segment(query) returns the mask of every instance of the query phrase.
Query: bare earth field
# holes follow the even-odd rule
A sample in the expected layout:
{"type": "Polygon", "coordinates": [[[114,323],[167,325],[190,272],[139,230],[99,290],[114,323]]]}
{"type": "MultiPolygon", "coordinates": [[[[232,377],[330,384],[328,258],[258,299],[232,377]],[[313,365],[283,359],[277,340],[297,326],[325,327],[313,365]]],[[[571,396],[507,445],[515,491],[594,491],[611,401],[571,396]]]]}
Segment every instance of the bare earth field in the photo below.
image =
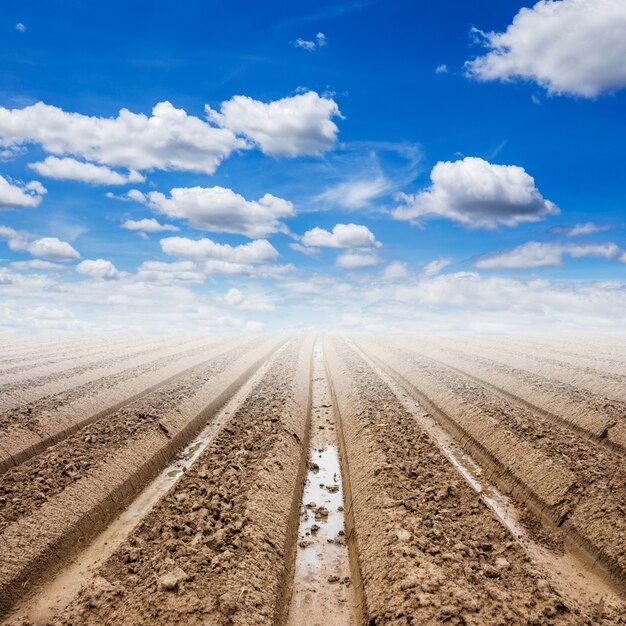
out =
{"type": "Polygon", "coordinates": [[[0,348],[0,623],[13,625],[308,625],[603,625],[626,624],[626,337],[579,337],[273,336],[101,337],[2,337],[0,348]]]}

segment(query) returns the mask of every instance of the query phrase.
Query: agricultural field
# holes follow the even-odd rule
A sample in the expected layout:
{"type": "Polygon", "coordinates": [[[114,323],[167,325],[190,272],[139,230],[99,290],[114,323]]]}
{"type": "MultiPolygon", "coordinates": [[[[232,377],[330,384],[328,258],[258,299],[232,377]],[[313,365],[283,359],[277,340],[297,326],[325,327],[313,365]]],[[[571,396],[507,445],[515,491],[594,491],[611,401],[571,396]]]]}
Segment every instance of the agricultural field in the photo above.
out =
{"type": "Polygon", "coordinates": [[[0,361],[0,623],[13,625],[243,625],[262,624],[315,625],[503,624],[609,625],[626,623],[626,338],[591,338],[317,335],[315,336],[3,337],[0,361]]]}

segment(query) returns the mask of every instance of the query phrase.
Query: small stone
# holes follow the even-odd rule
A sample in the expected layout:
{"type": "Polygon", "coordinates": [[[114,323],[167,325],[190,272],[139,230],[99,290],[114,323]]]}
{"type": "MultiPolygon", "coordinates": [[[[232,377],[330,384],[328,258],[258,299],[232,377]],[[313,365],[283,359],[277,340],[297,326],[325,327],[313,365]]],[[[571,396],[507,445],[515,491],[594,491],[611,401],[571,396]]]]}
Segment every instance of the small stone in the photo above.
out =
{"type": "Polygon", "coordinates": [[[332,584],[339,582],[339,577],[335,575],[332,575],[328,577],[328,582],[332,584]]]}
{"type": "Polygon", "coordinates": [[[161,591],[173,591],[177,589],[180,583],[187,579],[187,574],[180,567],[176,567],[172,570],[171,570],[159,578],[158,583],[158,589],[161,591]]]}
{"type": "Polygon", "coordinates": [[[510,568],[510,564],[508,560],[507,559],[502,557],[498,557],[495,561],[495,567],[498,569],[502,571],[506,571],[510,568]]]}

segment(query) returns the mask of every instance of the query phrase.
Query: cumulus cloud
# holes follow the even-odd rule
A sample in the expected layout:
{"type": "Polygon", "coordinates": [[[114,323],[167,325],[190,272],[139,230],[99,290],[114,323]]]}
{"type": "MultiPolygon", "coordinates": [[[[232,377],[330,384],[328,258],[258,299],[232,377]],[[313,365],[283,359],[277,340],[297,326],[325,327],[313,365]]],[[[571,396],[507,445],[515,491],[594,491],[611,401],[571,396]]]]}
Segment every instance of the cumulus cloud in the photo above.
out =
{"type": "Polygon", "coordinates": [[[380,175],[373,179],[365,180],[353,180],[340,183],[329,187],[316,197],[316,200],[341,206],[350,209],[361,208],[368,205],[372,200],[385,194],[391,189],[392,185],[384,176],[380,175]]]}
{"type": "Polygon", "coordinates": [[[454,162],[438,162],[431,171],[431,187],[414,195],[400,194],[399,197],[405,204],[395,209],[392,214],[395,219],[417,222],[425,216],[437,216],[457,221],[471,228],[495,228],[499,225],[514,226],[526,222],[534,222],[560,212],[556,205],[543,197],[535,185],[534,179],[521,167],[510,165],[496,165],[475,156],[454,162]]]}
{"type": "Polygon", "coordinates": [[[577,224],[573,226],[563,226],[555,227],[551,230],[556,233],[564,235],[568,237],[574,237],[588,235],[612,229],[611,225],[599,225],[592,222],[587,222],[582,224],[577,224]]]}
{"type": "Polygon", "coordinates": [[[306,40],[302,38],[297,39],[293,42],[294,46],[312,52],[319,48],[327,46],[327,38],[325,34],[321,32],[318,32],[314,40],[306,40]]]}
{"type": "Polygon", "coordinates": [[[505,31],[500,33],[476,31],[490,52],[466,63],[468,75],[481,81],[521,79],[535,81],[553,94],[568,94],[591,98],[605,92],[616,91],[626,86],[626,4],[621,0],[542,0],[530,8],[522,8],[505,31]]]}
{"type": "Polygon", "coordinates": [[[136,171],[131,169],[126,175],[116,172],[106,166],[101,166],[83,162],[67,157],[61,158],[49,156],[44,161],[29,164],[29,166],[43,176],[56,179],[81,181],[87,183],[101,185],[120,185],[145,181],[145,177],[136,171]]]}
{"type": "Polygon", "coordinates": [[[257,201],[250,201],[229,189],[217,186],[208,188],[200,187],[171,189],[169,198],[159,192],[151,192],[145,195],[135,189],[128,194],[134,193],[133,198],[141,201],[154,210],[171,218],[186,219],[193,227],[208,231],[241,234],[251,237],[263,237],[276,232],[288,232],[287,228],[279,219],[294,216],[294,210],[291,202],[267,193],[257,201]]]}
{"type": "Polygon", "coordinates": [[[310,247],[306,247],[299,243],[289,243],[288,246],[292,249],[296,251],[309,256],[313,256],[320,253],[320,251],[318,248],[310,247]]]}
{"type": "Polygon", "coordinates": [[[94,260],[85,260],[78,264],[75,269],[79,273],[90,276],[97,279],[110,280],[116,279],[120,277],[120,273],[111,261],[100,259],[96,259],[94,260]]]}
{"type": "Polygon", "coordinates": [[[336,266],[346,269],[356,269],[374,266],[380,263],[381,261],[380,257],[374,252],[370,251],[348,251],[337,256],[336,261],[336,266]]]}
{"type": "Polygon", "coordinates": [[[567,244],[544,242],[528,242],[512,249],[482,256],[474,262],[475,267],[483,269],[525,269],[563,265],[563,256],[568,255],[574,258],[589,257],[595,257],[609,259],[615,258],[621,251],[615,243],[597,244],[567,244]]]}
{"type": "Polygon", "coordinates": [[[435,73],[438,74],[448,73],[449,70],[447,65],[445,64],[439,64],[435,69],[435,73]]]}
{"type": "Polygon", "coordinates": [[[26,27],[23,23],[19,22],[18,22],[15,27],[15,28],[18,32],[23,33],[26,31],[26,27]]]}
{"type": "Polygon", "coordinates": [[[174,225],[168,224],[162,224],[153,218],[145,218],[140,220],[135,220],[129,219],[122,223],[121,227],[128,230],[146,233],[166,232],[165,231],[175,232],[180,229],[174,225]]]}
{"type": "Polygon", "coordinates": [[[311,247],[350,248],[379,248],[382,244],[376,240],[375,236],[365,225],[349,224],[336,224],[331,231],[317,227],[305,232],[301,241],[304,246],[311,247]]]}
{"type": "Polygon", "coordinates": [[[20,183],[10,182],[0,175],[0,209],[38,207],[47,191],[38,181],[32,181],[26,184],[20,183]]]}
{"type": "Polygon", "coordinates": [[[123,108],[115,118],[104,118],[67,112],[60,108],[40,102],[22,109],[8,109],[0,106],[0,145],[11,146],[32,143],[40,144],[47,152],[58,155],[74,155],[93,162],[134,170],[155,169],[196,171],[212,174],[223,159],[239,148],[244,148],[246,144],[227,128],[218,128],[175,107],[170,102],[160,102],[152,110],[151,116],[135,113],[123,108]]]}
{"type": "Polygon", "coordinates": [[[429,277],[433,277],[439,274],[445,267],[449,266],[452,261],[450,258],[440,258],[429,262],[425,265],[422,272],[422,276],[427,278],[429,277]]]}
{"type": "Polygon", "coordinates": [[[384,268],[380,274],[381,281],[391,282],[406,278],[409,274],[406,262],[401,261],[393,261],[384,268]]]}
{"type": "Polygon", "coordinates": [[[209,118],[221,127],[238,134],[244,134],[256,143],[265,154],[276,156],[318,155],[332,147],[336,141],[338,128],[331,118],[342,115],[333,99],[321,97],[314,91],[267,103],[263,103],[246,96],[236,96],[222,103],[220,113],[207,106],[206,110],[209,118]]]}
{"type": "Polygon", "coordinates": [[[28,243],[25,248],[29,253],[35,256],[52,261],[70,261],[80,258],[80,255],[70,244],[55,237],[44,237],[28,243]]]}
{"type": "Polygon", "coordinates": [[[11,268],[19,271],[40,270],[61,270],[66,268],[62,265],[48,261],[44,261],[39,259],[34,259],[27,261],[15,261],[10,263],[11,268]]]}
{"type": "Polygon", "coordinates": [[[278,251],[266,240],[255,240],[248,243],[236,246],[217,243],[210,239],[206,238],[195,240],[183,237],[169,237],[161,240],[161,247],[166,254],[183,259],[192,260],[207,274],[225,275],[246,274],[250,275],[262,273],[265,267],[274,263],[279,257],[278,251]]]}
{"type": "Polygon", "coordinates": [[[188,261],[175,262],[171,263],[154,261],[147,261],[140,266],[137,273],[137,278],[141,281],[163,283],[185,283],[200,284],[204,282],[206,276],[196,266],[194,262],[188,261]]]}
{"type": "Polygon", "coordinates": [[[260,294],[245,294],[240,290],[234,287],[229,289],[226,293],[220,296],[216,297],[216,303],[243,310],[260,311],[273,311],[275,307],[267,298],[260,294]]]}

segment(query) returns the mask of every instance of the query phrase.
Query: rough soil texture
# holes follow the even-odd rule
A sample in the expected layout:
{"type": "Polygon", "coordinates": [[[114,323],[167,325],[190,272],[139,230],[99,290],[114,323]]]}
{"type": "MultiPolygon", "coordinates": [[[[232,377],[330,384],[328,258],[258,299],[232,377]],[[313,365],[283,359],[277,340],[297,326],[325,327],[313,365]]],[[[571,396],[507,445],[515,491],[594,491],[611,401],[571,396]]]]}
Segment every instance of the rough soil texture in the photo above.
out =
{"type": "MultiPolygon", "coordinates": [[[[541,375],[523,368],[523,363],[513,366],[498,361],[497,351],[493,349],[488,357],[472,354],[448,346],[444,348],[429,340],[408,341],[405,339],[400,342],[405,347],[409,345],[420,353],[462,370],[489,383],[554,416],[561,421],[598,439],[605,438],[626,453],[626,439],[621,440],[626,420],[626,402],[609,399],[606,394],[600,394],[574,385],[561,382],[551,376],[541,375]]],[[[607,384],[607,394],[613,388],[607,384]]],[[[626,375],[622,375],[622,382],[626,380],[626,375]]],[[[598,385],[602,387],[602,382],[598,379],[598,385]]]]}
{"type": "Polygon", "coordinates": [[[466,354],[481,356],[517,369],[523,369],[540,376],[558,381],[612,399],[626,402],[626,362],[617,367],[613,366],[607,371],[594,366],[594,361],[581,357],[576,360],[572,358],[566,361],[547,351],[530,350],[516,345],[510,345],[483,339],[469,338],[457,339],[453,341],[437,340],[436,344],[445,348],[451,347],[459,350],[466,354]]]}
{"type": "Polygon", "coordinates": [[[418,352],[415,344],[405,341],[410,348],[400,348],[394,343],[378,341],[374,342],[360,341],[361,345],[390,369],[390,373],[401,378],[400,382],[418,394],[438,421],[454,435],[459,443],[481,462],[491,480],[521,503],[527,505],[543,522],[559,527],[566,540],[586,551],[585,557],[607,573],[617,585],[624,587],[626,582],[626,545],[623,539],[626,535],[626,468],[622,455],[596,443],[588,438],[543,416],[509,401],[489,387],[418,352]]]}
{"type": "Polygon", "coordinates": [[[341,339],[325,345],[340,415],[352,491],[351,513],[354,517],[355,534],[347,539],[356,542],[361,570],[364,622],[371,624],[619,624],[622,617],[589,607],[568,606],[543,576],[529,561],[520,547],[462,479],[380,378],[341,339]]]}
{"type": "Polygon", "coordinates": [[[308,448],[307,424],[310,407],[310,367],[313,341],[295,339],[272,366],[238,411],[171,492],[163,498],[127,541],[97,573],[97,578],[82,590],[78,598],[54,623],[67,625],[136,624],[271,624],[283,610],[286,566],[292,551],[288,546],[295,540],[300,492],[308,448]]]}
{"type": "Polygon", "coordinates": [[[79,373],[74,377],[60,376],[45,386],[48,391],[36,400],[28,401],[8,409],[0,410],[0,472],[25,461],[55,443],[64,439],[84,426],[109,414],[177,375],[249,339],[243,337],[235,340],[206,340],[175,348],[169,347],[158,357],[146,355],[134,358],[134,366],[122,360],[118,365],[113,362],[98,370],[79,373]]]}
{"type": "Polygon", "coordinates": [[[0,613],[6,610],[21,595],[28,591],[28,584],[57,567],[77,550],[81,544],[100,530],[154,477],[193,436],[210,416],[283,340],[276,338],[259,338],[245,343],[199,365],[188,372],[102,420],[90,425],[34,458],[6,472],[0,479],[0,552],[5,556],[0,575],[0,613]]]}

